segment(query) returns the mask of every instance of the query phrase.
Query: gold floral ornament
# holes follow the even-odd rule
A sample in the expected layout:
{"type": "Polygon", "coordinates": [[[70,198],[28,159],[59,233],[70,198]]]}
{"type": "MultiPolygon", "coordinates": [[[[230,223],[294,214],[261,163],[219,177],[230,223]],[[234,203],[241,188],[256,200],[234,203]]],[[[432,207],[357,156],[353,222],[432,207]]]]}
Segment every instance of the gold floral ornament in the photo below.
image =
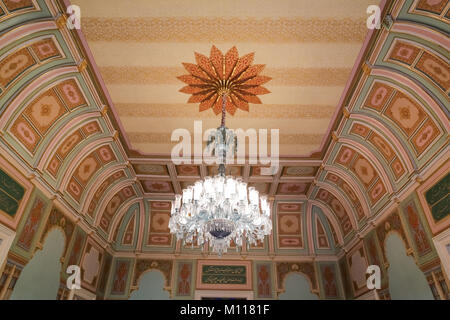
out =
{"type": "Polygon", "coordinates": [[[249,111],[249,103],[261,104],[261,100],[256,96],[269,93],[271,92],[261,85],[272,79],[270,77],[259,75],[265,66],[261,64],[255,65],[251,65],[254,57],[254,53],[248,54],[240,58],[236,47],[232,47],[224,56],[219,49],[212,45],[210,58],[198,53],[195,54],[197,64],[183,63],[183,65],[190,74],[176,77],[188,85],[179,90],[181,92],[193,95],[188,99],[188,103],[200,103],[199,108],[200,112],[212,108],[216,115],[222,112],[222,103],[225,103],[225,110],[233,116],[237,108],[245,111],[249,111]]]}

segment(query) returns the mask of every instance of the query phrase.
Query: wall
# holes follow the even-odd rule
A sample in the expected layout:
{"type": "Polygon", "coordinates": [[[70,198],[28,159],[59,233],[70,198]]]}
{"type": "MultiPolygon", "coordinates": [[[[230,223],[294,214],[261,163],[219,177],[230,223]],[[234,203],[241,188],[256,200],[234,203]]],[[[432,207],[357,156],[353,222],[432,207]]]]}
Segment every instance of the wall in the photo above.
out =
{"type": "Polygon", "coordinates": [[[404,200],[400,201],[381,219],[375,223],[374,228],[369,229],[363,239],[355,243],[340,262],[341,271],[347,298],[356,298],[368,292],[365,282],[365,270],[368,265],[380,265],[382,276],[382,287],[379,293],[381,299],[415,298],[420,299],[449,299],[448,280],[442,269],[441,259],[436,250],[433,239],[445,230],[442,225],[448,223],[448,218],[444,217],[434,224],[434,229],[429,223],[433,217],[430,208],[434,202],[428,203],[426,197],[427,192],[439,184],[448,172],[449,161],[443,163],[437,163],[428,174],[427,178],[420,182],[412,192],[403,196],[404,200]],[[361,285],[356,284],[361,279],[361,285]]]}
{"type": "Polygon", "coordinates": [[[406,254],[406,249],[401,237],[395,234],[390,234],[386,240],[386,254],[390,265],[388,269],[389,287],[390,296],[392,300],[430,300],[434,299],[430,288],[424,274],[416,265],[414,259],[406,254]]]}
{"type": "MultiPolygon", "coordinates": [[[[252,256],[251,280],[246,280],[260,298],[273,299],[284,290],[285,278],[296,272],[304,273],[311,283],[311,292],[327,299],[357,298],[367,293],[364,283],[364,266],[378,263],[383,271],[381,298],[390,298],[389,260],[385,242],[391,232],[398,233],[406,245],[406,251],[425,276],[434,298],[445,298],[449,286],[432,240],[440,236],[450,225],[446,186],[449,169],[448,123],[448,49],[447,28],[441,0],[430,7],[423,1],[393,1],[388,9],[392,19],[384,19],[382,28],[368,41],[330,131],[321,153],[323,162],[306,194],[306,199],[294,199],[278,213],[290,214],[298,227],[292,236],[282,217],[274,216],[274,224],[279,234],[244,253],[252,256]],[[273,262],[270,257],[285,254],[283,261],[273,262]],[[318,253],[314,261],[309,256],[318,253]]],[[[32,58],[23,70],[16,64],[9,64],[11,78],[1,78],[0,107],[0,165],[2,181],[8,176],[19,185],[11,194],[1,187],[0,197],[11,196],[0,208],[0,223],[16,233],[5,262],[0,268],[4,283],[0,285],[0,299],[10,297],[14,285],[24,269],[42,247],[45,236],[52,228],[60,228],[64,232],[63,271],[70,265],[80,265],[83,288],[104,298],[126,299],[138,285],[139,275],[153,268],[161,271],[173,297],[183,299],[193,297],[198,272],[197,261],[204,259],[199,248],[188,248],[173,240],[166,228],[151,229],[151,217],[145,214],[153,203],[139,199],[145,195],[128,160],[130,154],[115,118],[113,107],[105,102],[103,90],[92,76],[96,72],[74,42],[80,36],[68,31],[55,1],[37,0],[38,5],[20,7],[20,14],[5,13],[0,24],[0,55],[4,64],[19,56],[24,47],[32,58]],[[175,254],[195,255],[189,270],[189,261],[177,260],[175,254]],[[41,111],[50,108],[49,116],[32,116],[31,106],[41,111]],[[132,253],[141,251],[148,256],[129,258],[132,253]],[[51,103],[42,103],[41,96],[46,96],[51,103]],[[26,28],[26,33],[15,33],[26,28]]],[[[67,298],[69,294],[65,285],[67,275],[64,271],[60,277],[59,298],[67,298]]],[[[159,218],[168,217],[169,208],[153,207],[159,211],[159,218]]]]}
{"type": "Polygon", "coordinates": [[[279,300],[317,300],[319,299],[317,295],[311,293],[310,284],[307,279],[307,278],[302,275],[296,274],[295,273],[289,275],[286,279],[285,292],[279,295],[279,300]]]}
{"type": "Polygon", "coordinates": [[[99,281],[100,268],[106,269],[106,263],[103,259],[105,250],[94,240],[87,235],[85,230],[76,223],[74,217],[55,199],[51,200],[47,192],[32,176],[28,178],[20,171],[20,167],[0,156],[0,169],[2,173],[0,181],[0,189],[15,197],[16,201],[12,211],[4,206],[0,208],[0,223],[14,235],[6,252],[4,263],[0,264],[0,274],[5,281],[0,283],[0,299],[68,299],[69,293],[66,284],[67,275],[66,270],[69,265],[75,265],[80,266],[81,286],[95,295],[99,281]],[[23,188],[20,197],[16,196],[15,189],[23,188]],[[55,234],[61,235],[55,240],[55,234]],[[2,187],[7,183],[8,187],[2,187]]]}
{"type": "Polygon", "coordinates": [[[64,236],[61,231],[55,229],[49,233],[46,239],[42,250],[38,251],[22,271],[21,275],[16,284],[13,292],[10,298],[12,300],[56,300],[60,282],[61,264],[60,260],[64,249],[64,236]]]}
{"type": "Polygon", "coordinates": [[[139,289],[132,292],[130,296],[130,300],[169,300],[169,293],[163,290],[165,282],[164,276],[160,272],[156,271],[152,271],[145,273],[142,277],[139,282],[139,289]]]}

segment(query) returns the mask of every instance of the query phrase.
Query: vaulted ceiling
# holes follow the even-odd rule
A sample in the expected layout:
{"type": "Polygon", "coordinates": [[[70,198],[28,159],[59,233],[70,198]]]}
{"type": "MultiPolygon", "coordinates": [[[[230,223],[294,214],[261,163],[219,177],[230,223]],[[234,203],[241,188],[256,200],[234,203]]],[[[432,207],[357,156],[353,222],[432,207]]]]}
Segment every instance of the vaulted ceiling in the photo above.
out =
{"type": "Polygon", "coordinates": [[[447,1],[405,0],[383,3],[383,24],[380,30],[366,30],[367,1],[277,1],[276,11],[269,1],[151,1],[133,1],[133,7],[126,1],[72,1],[81,6],[82,30],[69,30],[66,26],[68,1],[44,0],[1,0],[0,6],[0,146],[3,156],[21,168],[21,172],[102,244],[111,244],[117,252],[174,253],[198,254],[199,248],[184,248],[171,237],[167,228],[171,198],[196,179],[215,173],[216,168],[205,164],[175,165],[170,158],[170,134],[174,128],[191,129],[195,119],[204,120],[204,128],[217,127],[219,119],[210,109],[199,113],[197,104],[187,104],[188,96],[177,91],[185,85],[176,77],[186,73],[181,62],[195,63],[194,51],[208,56],[212,44],[225,52],[235,44],[240,56],[255,51],[255,64],[265,64],[264,74],[273,79],[265,85],[272,93],[260,96],[263,104],[250,104],[249,112],[239,110],[226,122],[230,128],[280,128],[281,149],[280,169],[273,176],[261,176],[259,165],[247,163],[230,167],[230,171],[272,197],[273,206],[274,235],[250,251],[254,254],[289,254],[294,255],[335,254],[340,247],[347,247],[386,210],[400,200],[411,185],[420,180],[426,169],[448,150],[450,76],[447,1]]]}

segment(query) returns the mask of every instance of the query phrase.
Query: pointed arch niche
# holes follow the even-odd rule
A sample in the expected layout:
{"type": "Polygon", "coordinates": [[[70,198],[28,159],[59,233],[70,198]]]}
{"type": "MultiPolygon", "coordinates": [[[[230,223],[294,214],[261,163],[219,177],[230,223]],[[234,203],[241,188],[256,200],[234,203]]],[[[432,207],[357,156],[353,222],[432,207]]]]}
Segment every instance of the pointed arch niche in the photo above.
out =
{"type": "Polygon", "coordinates": [[[165,280],[164,276],[160,271],[156,270],[150,270],[141,276],[138,285],[138,289],[132,292],[129,299],[132,300],[170,300],[169,292],[164,290],[165,284],[165,280]]]}
{"type": "Polygon", "coordinates": [[[391,232],[385,240],[384,245],[387,259],[389,263],[388,276],[390,296],[392,300],[434,300],[433,296],[424,274],[418,267],[415,262],[413,257],[407,255],[405,244],[400,236],[395,232],[391,232]]]}
{"type": "Polygon", "coordinates": [[[285,292],[279,295],[279,300],[317,300],[320,298],[311,292],[311,286],[310,281],[308,281],[307,277],[300,273],[294,272],[287,275],[285,279],[285,292]]]}
{"type": "Polygon", "coordinates": [[[60,283],[60,276],[62,264],[60,260],[64,251],[65,241],[65,237],[62,231],[58,228],[53,228],[48,234],[43,245],[43,249],[36,252],[34,257],[30,261],[24,268],[17,282],[10,298],[12,300],[56,300],[60,283]]]}

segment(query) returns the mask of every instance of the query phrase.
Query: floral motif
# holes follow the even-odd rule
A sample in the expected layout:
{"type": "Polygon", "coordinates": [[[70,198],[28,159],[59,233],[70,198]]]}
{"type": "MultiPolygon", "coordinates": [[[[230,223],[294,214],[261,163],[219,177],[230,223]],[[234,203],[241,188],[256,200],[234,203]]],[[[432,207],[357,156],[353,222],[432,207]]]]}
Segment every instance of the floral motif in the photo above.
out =
{"type": "Polygon", "coordinates": [[[178,79],[189,85],[184,87],[179,92],[192,94],[187,103],[200,103],[199,112],[212,108],[216,115],[222,112],[222,97],[226,95],[226,111],[232,115],[239,109],[249,112],[249,103],[261,104],[261,100],[256,96],[269,93],[271,92],[261,85],[271,80],[270,77],[259,75],[265,66],[261,64],[257,65],[251,65],[254,57],[254,52],[239,58],[237,49],[233,46],[224,56],[220,50],[213,46],[210,54],[210,58],[198,53],[195,54],[197,64],[183,63],[183,67],[191,74],[179,76],[178,79]]]}

